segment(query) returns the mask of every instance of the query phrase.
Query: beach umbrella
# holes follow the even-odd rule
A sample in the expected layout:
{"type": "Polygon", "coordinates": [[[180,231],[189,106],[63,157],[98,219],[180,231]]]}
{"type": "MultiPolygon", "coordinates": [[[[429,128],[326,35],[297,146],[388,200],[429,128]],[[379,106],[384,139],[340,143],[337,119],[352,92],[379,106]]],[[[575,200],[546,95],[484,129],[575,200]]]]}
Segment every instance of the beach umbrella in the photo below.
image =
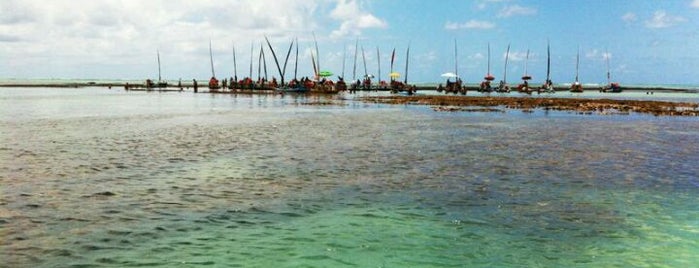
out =
{"type": "Polygon", "coordinates": [[[495,80],[495,77],[490,74],[489,74],[485,76],[484,79],[490,81],[491,81],[495,80]]]}
{"type": "Polygon", "coordinates": [[[392,78],[395,78],[400,77],[400,74],[397,72],[392,72],[388,75],[392,78]]]}
{"type": "Polygon", "coordinates": [[[451,72],[448,72],[446,73],[441,74],[441,77],[450,78],[456,78],[459,76],[451,72]]]}
{"type": "Polygon", "coordinates": [[[321,77],[329,77],[333,75],[333,73],[329,71],[322,71],[317,74],[321,77]]]}
{"type": "Polygon", "coordinates": [[[374,78],[375,76],[371,74],[367,74],[369,75],[365,75],[365,78],[374,78]]]}

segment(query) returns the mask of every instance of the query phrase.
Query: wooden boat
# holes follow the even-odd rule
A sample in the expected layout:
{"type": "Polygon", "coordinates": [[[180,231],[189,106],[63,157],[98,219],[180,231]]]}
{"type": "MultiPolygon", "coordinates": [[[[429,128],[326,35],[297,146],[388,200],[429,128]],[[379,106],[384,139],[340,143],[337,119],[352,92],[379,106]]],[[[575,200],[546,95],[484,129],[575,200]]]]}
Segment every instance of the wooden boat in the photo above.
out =
{"type": "Polygon", "coordinates": [[[532,92],[531,88],[529,86],[528,80],[531,80],[532,78],[527,72],[527,66],[529,54],[529,50],[527,50],[524,63],[524,73],[522,77],[523,82],[522,83],[518,85],[517,90],[522,93],[529,94],[533,93],[532,92]]]}
{"type": "Polygon", "coordinates": [[[510,44],[508,44],[506,51],[504,69],[503,79],[500,81],[498,86],[496,89],[497,92],[502,93],[508,93],[510,92],[510,88],[506,81],[507,75],[507,67],[509,59],[510,44]]]}
{"type": "Polygon", "coordinates": [[[158,72],[158,80],[159,81],[155,82],[150,79],[146,79],[145,85],[146,89],[161,88],[167,88],[168,84],[167,82],[162,80],[161,73],[161,63],[159,54],[159,50],[156,50],[157,54],[158,72]]]}
{"type": "Polygon", "coordinates": [[[550,78],[550,68],[551,64],[550,55],[550,45],[547,41],[547,65],[546,80],[542,85],[541,89],[543,92],[550,93],[555,93],[555,88],[554,90],[553,84],[550,78]]]}
{"type": "Polygon", "coordinates": [[[209,49],[210,53],[210,60],[211,66],[212,76],[209,81],[208,86],[211,91],[216,91],[221,88],[220,83],[219,85],[219,80],[216,78],[215,73],[213,61],[212,46],[210,41],[209,49]]]}
{"type": "MultiPolygon", "coordinates": [[[[449,93],[458,94],[456,93],[466,94],[466,90],[462,85],[462,81],[458,74],[458,59],[457,42],[455,38],[454,43],[454,58],[455,66],[454,73],[446,73],[441,75],[447,78],[446,85],[444,89],[445,93],[449,93]],[[451,78],[455,78],[455,81],[451,82],[451,78]]],[[[438,87],[438,91],[440,90],[438,87]]]]}
{"type": "MultiPolygon", "coordinates": [[[[404,93],[408,95],[413,95],[416,91],[416,87],[409,85],[407,81],[408,79],[409,59],[410,45],[408,45],[406,52],[406,63],[403,83],[394,79],[391,80],[390,87],[392,93],[404,93]]],[[[392,78],[398,76],[394,76],[394,73],[389,74],[392,78]]]]}
{"type": "Polygon", "coordinates": [[[574,83],[572,83],[570,90],[570,92],[577,93],[582,93],[583,91],[583,87],[581,83],[579,81],[579,49],[578,52],[576,56],[576,74],[574,83]]]}
{"type": "MultiPolygon", "coordinates": [[[[495,80],[495,78],[490,72],[490,43],[488,43],[488,51],[487,68],[487,72],[485,76],[484,77],[484,81],[481,82],[479,89],[480,92],[492,92],[493,90],[492,85],[491,87],[491,82],[495,80]]],[[[508,52],[509,50],[509,44],[508,46],[508,52]]]]}
{"type": "Polygon", "coordinates": [[[608,53],[605,54],[606,59],[607,75],[607,83],[600,91],[600,92],[609,93],[621,93],[622,89],[619,83],[615,82],[611,82],[611,75],[610,70],[609,59],[610,57],[608,53]]]}

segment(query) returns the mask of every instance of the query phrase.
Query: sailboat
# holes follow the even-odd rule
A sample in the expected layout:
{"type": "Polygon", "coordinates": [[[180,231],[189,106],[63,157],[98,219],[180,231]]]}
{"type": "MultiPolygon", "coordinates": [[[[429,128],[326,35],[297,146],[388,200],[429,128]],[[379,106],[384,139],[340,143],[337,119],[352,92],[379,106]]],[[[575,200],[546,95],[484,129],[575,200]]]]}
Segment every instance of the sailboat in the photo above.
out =
{"type": "MultiPolygon", "coordinates": [[[[406,52],[406,61],[404,77],[403,83],[395,79],[400,75],[396,72],[391,72],[390,75],[392,79],[390,85],[392,93],[397,93],[405,91],[407,95],[412,95],[415,93],[415,89],[408,84],[408,75],[409,63],[410,47],[409,43],[406,52]]],[[[392,57],[392,63],[394,58],[392,57]]]]}
{"type": "Polygon", "coordinates": [[[212,76],[209,81],[208,86],[210,90],[218,90],[220,87],[219,80],[215,77],[215,73],[213,61],[212,49],[211,40],[210,43],[209,48],[210,56],[210,60],[211,66],[212,76]]]}
{"type": "Polygon", "coordinates": [[[542,86],[543,91],[549,93],[555,93],[555,88],[554,90],[553,84],[550,78],[550,68],[551,64],[550,55],[550,43],[547,42],[547,65],[546,80],[542,86]]]}
{"type": "Polygon", "coordinates": [[[507,69],[509,58],[510,44],[508,44],[505,57],[504,71],[503,80],[500,81],[500,84],[498,88],[498,92],[509,93],[510,91],[510,89],[508,85],[507,84],[507,69]]]}
{"type": "Polygon", "coordinates": [[[159,50],[156,50],[157,54],[158,72],[158,79],[157,83],[154,83],[151,79],[147,79],[146,82],[146,87],[147,89],[154,88],[166,88],[168,84],[167,83],[167,82],[162,80],[161,75],[161,63],[159,54],[159,50]]]}
{"type": "MultiPolygon", "coordinates": [[[[479,91],[484,92],[492,92],[491,81],[495,80],[495,78],[490,72],[490,43],[488,43],[488,52],[487,69],[487,73],[484,78],[484,80],[480,85],[479,91]]],[[[508,51],[509,49],[509,44],[508,46],[508,51]]]]}
{"type": "Polygon", "coordinates": [[[528,80],[531,80],[532,78],[527,72],[527,66],[529,54],[529,50],[527,50],[524,63],[524,73],[522,77],[523,83],[519,85],[518,86],[518,91],[522,93],[531,94],[531,90],[529,87],[528,80]]]}
{"type": "Polygon", "coordinates": [[[601,92],[614,93],[618,93],[622,92],[622,90],[619,83],[615,82],[611,82],[611,77],[609,60],[610,56],[608,52],[605,53],[607,72],[607,82],[606,86],[602,87],[601,92]]]}
{"type": "MultiPolygon", "coordinates": [[[[454,73],[450,72],[444,73],[440,76],[447,78],[446,85],[444,89],[445,93],[455,93],[453,94],[459,93],[466,94],[466,91],[462,87],[461,80],[458,75],[458,59],[457,42],[455,38],[454,43],[454,73]],[[453,77],[456,81],[450,81],[453,77]]],[[[439,93],[442,90],[440,85],[437,90],[439,93]]]]}
{"type": "Polygon", "coordinates": [[[583,92],[583,88],[581,83],[579,81],[579,50],[581,49],[578,49],[578,53],[576,55],[576,74],[574,83],[571,86],[570,92],[577,93],[581,93],[583,92]]]}

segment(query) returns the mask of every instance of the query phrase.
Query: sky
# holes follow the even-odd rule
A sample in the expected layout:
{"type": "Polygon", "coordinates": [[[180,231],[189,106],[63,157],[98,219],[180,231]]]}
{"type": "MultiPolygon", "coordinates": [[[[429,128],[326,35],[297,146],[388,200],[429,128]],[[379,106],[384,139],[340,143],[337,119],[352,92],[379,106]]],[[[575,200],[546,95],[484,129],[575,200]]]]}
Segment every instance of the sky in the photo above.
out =
{"type": "MultiPolygon", "coordinates": [[[[159,52],[163,80],[207,79],[212,75],[208,49],[210,41],[217,78],[230,77],[235,72],[241,77],[249,75],[252,47],[253,78],[257,76],[260,47],[264,46],[268,77],[280,76],[265,40],[267,36],[282,66],[292,40],[298,39],[298,77],[311,76],[313,72],[311,56],[317,58],[320,69],[351,79],[370,74],[388,79],[392,50],[396,51],[393,71],[405,78],[405,62],[409,60],[407,78],[410,83],[437,83],[446,81],[440,74],[454,71],[467,83],[478,83],[488,71],[488,58],[491,72],[498,80],[503,79],[506,48],[510,46],[507,81],[517,83],[526,70],[536,84],[546,78],[547,42],[551,52],[551,79],[556,83],[570,83],[575,79],[577,54],[580,58],[579,78],[582,83],[606,83],[607,59],[613,80],[625,84],[699,84],[699,0],[588,0],[584,1],[514,0],[451,0],[429,1],[405,0],[199,0],[195,1],[183,0],[1,0],[0,5],[0,78],[32,79],[43,78],[87,79],[157,79],[159,52]],[[359,47],[355,65],[355,43],[359,47]],[[315,52],[314,37],[317,42],[319,54],[315,52]],[[237,65],[233,60],[234,49],[237,65]]],[[[286,81],[294,76],[296,43],[285,71],[286,81]]]]}

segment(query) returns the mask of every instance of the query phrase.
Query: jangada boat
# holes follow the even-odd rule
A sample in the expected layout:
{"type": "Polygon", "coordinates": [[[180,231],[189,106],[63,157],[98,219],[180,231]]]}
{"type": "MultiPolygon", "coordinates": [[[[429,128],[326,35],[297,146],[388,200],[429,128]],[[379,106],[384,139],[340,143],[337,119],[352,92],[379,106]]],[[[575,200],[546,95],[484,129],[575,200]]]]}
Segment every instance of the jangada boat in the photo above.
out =
{"type": "MultiPolygon", "coordinates": [[[[492,92],[493,90],[491,83],[495,78],[490,72],[490,45],[488,42],[488,54],[487,69],[487,73],[484,77],[484,81],[480,83],[479,91],[482,92],[492,92]]],[[[508,46],[508,52],[509,50],[509,44],[508,46]]]]}
{"type": "Polygon", "coordinates": [[[607,84],[603,87],[601,88],[600,92],[611,93],[618,93],[622,92],[622,89],[619,83],[615,82],[611,82],[611,77],[609,61],[610,56],[607,52],[605,55],[606,59],[607,73],[607,84]]]}
{"type": "Polygon", "coordinates": [[[577,93],[582,93],[583,91],[583,87],[581,83],[579,81],[579,75],[578,77],[579,71],[579,49],[578,52],[576,56],[576,74],[574,83],[571,84],[570,92],[577,93]]]}
{"type": "Polygon", "coordinates": [[[547,93],[555,93],[555,88],[554,90],[553,84],[550,78],[550,68],[551,64],[550,55],[550,44],[547,43],[547,64],[546,81],[542,85],[540,90],[547,93]]]}
{"type": "Polygon", "coordinates": [[[527,74],[527,65],[529,54],[529,50],[527,50],[527,51],[524,64],[524,73],[522,77],[523,83],[519,84],[517,88],[519,92],[527,94],[531,94],[532,92],[531,88],[529,86],[528,80],[531,80],[532,78],[531,76],[527,74]]]}
{"type": "Polygon", "coordinates": [[[215,73],[213,61],[212,49],[211,40],[210,43],[209,47],[210,55],[210,60],[211,66],[212,76],[209,81],[208,86],[209,89],[214,91],[220,89],[221,87],[219,83],[219,80],[215,77],[215,73]]]}

